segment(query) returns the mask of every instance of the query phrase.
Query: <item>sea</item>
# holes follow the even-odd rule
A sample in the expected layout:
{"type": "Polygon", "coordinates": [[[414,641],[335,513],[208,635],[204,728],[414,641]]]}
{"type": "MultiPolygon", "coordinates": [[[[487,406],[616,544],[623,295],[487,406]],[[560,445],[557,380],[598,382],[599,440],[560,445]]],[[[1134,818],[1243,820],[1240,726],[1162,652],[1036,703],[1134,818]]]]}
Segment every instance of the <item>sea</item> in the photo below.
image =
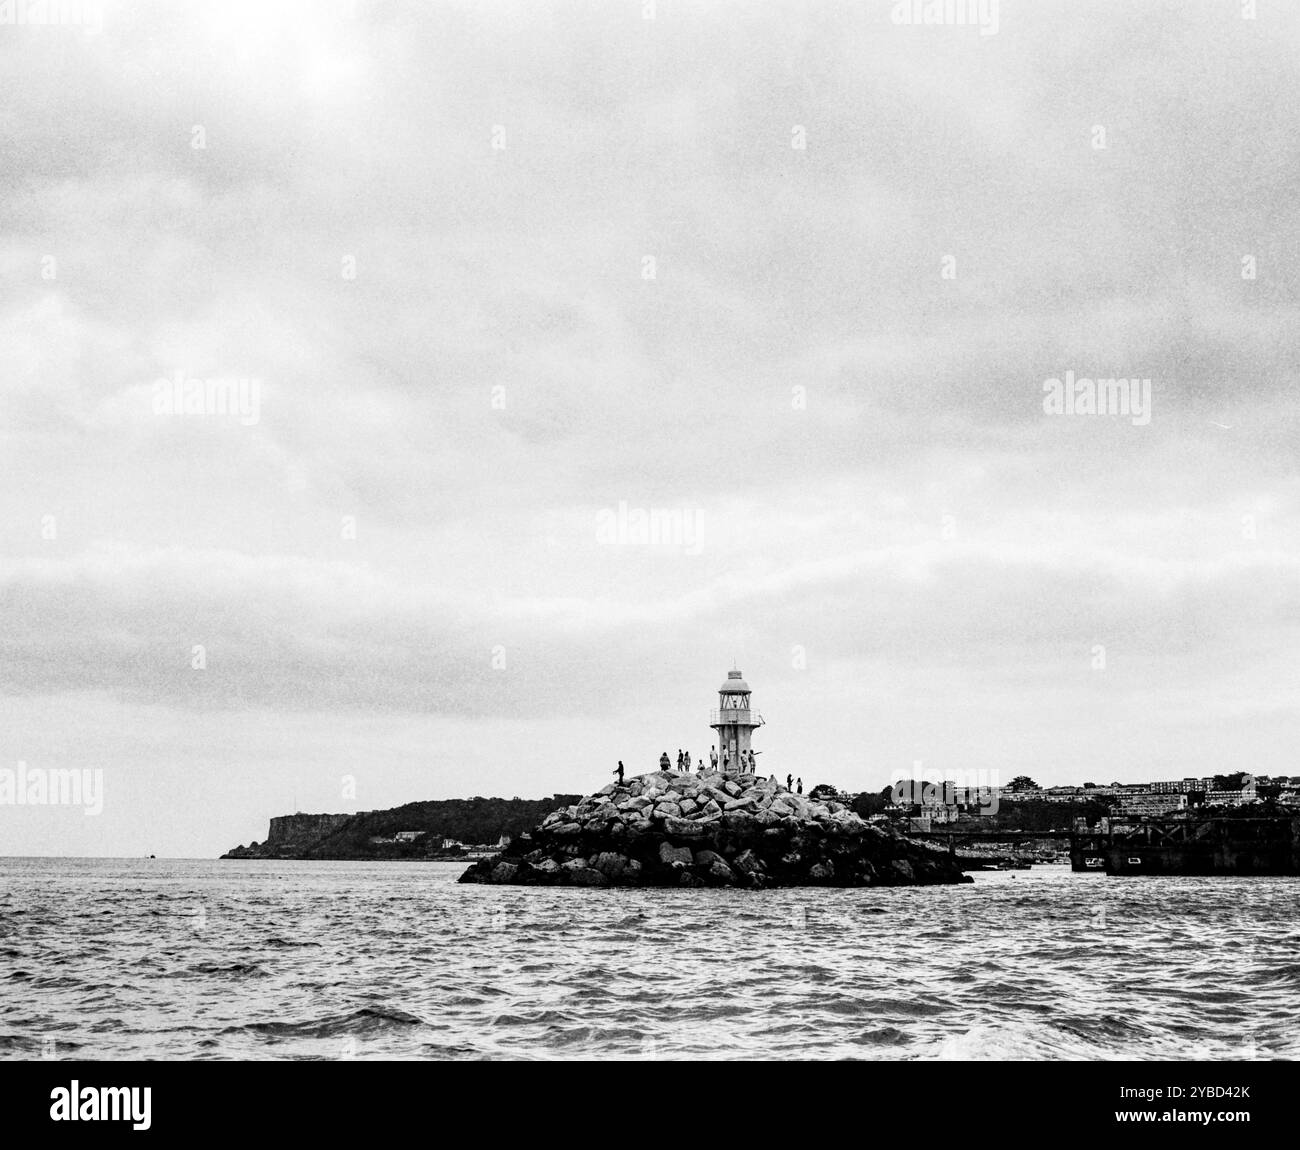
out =
{"type": "Polygon", "coordinates": [[[463,864],[426,863],[0,858],[0,1058],[103,1060],[457,1059],[1274,1060],[1300,1056],[1300,878],[1112,878],[1057,866],[976,874],[974,884],[946,887],[839,890],[603,890],[457,885],[463,864]]]}

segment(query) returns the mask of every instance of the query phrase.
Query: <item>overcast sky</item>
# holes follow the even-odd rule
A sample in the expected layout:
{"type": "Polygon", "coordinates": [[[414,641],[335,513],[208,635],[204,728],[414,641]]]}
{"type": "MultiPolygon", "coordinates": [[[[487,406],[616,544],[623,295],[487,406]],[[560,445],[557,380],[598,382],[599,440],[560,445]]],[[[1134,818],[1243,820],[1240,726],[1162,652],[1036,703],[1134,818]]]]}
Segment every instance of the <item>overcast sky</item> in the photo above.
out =
{"type": "Polygon", "coordinates": [[[263,836],[271,814],[379,808],[417,799],[594,791],[620,759],[639,773],[665,749],[708,750],[708,714],[733,659],[754,689],[761,771],[874,790],[919,759],[929,769],[1029,773],[1044,785],[1238,771],[1300,773],[1300,419],[1296,419],[1300,7],[1263,0],[1253,21],[1233,2],[1002,1],[996,27],[898,25],[892,3],[744,4],[625,0],[466,4],[226,1],[104,4],[102,28],[0,26],[5,105],[0,115],[0,768],[104,770],[104,812],[0,805],[0,853],[210,855],[263,836]],[[1150,418],[1046,412],[1044,382],[1064,375],[1151,379],[1150,418]],[[256,410],[168,415],[156,383],[256,380],[256,410]],[[611,528],[625,513],[676,512],[683,538],[645,545],[611,528]]]}

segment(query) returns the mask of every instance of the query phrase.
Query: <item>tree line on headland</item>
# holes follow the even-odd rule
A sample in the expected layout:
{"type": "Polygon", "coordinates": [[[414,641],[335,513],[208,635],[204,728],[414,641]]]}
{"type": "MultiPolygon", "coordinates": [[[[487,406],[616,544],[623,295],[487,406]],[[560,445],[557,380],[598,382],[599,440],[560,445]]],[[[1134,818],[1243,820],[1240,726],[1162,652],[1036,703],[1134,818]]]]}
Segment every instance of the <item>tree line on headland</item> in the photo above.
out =
{"type": "Polygon", "coordinates": [[[366,859],[417,859],[458,854],[462,847],[443,848],[444,839],[466,846],[495,845],[502,836],[514,836],[537,824],[552,810],[580,800],[579,795],[557,795],[539,799],[485,797],[415,802],[393,808],[346,815],[296,815],[273,819],[267,840],[235,848],[222,857],[237,858],[366,859]]]}

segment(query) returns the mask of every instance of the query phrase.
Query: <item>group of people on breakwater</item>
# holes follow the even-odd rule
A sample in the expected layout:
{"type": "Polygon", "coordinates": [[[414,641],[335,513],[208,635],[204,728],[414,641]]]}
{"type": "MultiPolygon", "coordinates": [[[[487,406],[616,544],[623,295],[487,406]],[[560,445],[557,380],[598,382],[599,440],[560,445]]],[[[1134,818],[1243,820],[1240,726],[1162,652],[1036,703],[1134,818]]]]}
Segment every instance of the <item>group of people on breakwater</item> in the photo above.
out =
{"type": "MultiPolygon", "coordinates": [[[[711,747],[709,754],[710,769],[717,771],[721,762],[721,769],[725,772],[732,770],[732,756],[730,748],[725,747],[720,757],[715,747],[711,747]]],[[[735,762],[739,773],[756,774],[755,752],[751,749],[739,752],[735,762]]],[[[689,751],[683,751],[679,749],[676,758],[676,770],[681,773],[690,773],[692,769],[692,757],[689,751]]],[[[660,770],[665,771],[673,769],[668,754],[665,750],[661,755],[659,763],[660,770]]],[[[698,770],[704,770],[704,761],[702,757],[698,762],[698,770]]]]}
{"type": "MultiPolygon", "coordinates": [[[[717,771],[721,762],[721,768],[725,773],[731,770],[731,757],[729,748],[724,748],[721,760],[715,747],[711,747],[709,756],[710,770],[717,771]]],[[[751,749],[738,755],[739,773],[756,774],[755,752],[751,749]]],[[[692,769],[692,757],[689,752],[678,750],[676,764],[676,770],[680,773],[690,773],[692,769]]],[[[801,776],[797,780],[791,775],[787,775],[786,790],[795,790],[800,796],[803,792],[803,784],[801,776]]],[[[660,771],[668,771],[673,769],[672,763],[666,751],[661,754],[659,765],[660,771]]],[[[612,773],[616,775],[620,784],[624,783],[625,771],[624,763],[620,760],[612,773]]],[[[697,771],[704,771],[704,759],[699,759],[697,771]]]]}

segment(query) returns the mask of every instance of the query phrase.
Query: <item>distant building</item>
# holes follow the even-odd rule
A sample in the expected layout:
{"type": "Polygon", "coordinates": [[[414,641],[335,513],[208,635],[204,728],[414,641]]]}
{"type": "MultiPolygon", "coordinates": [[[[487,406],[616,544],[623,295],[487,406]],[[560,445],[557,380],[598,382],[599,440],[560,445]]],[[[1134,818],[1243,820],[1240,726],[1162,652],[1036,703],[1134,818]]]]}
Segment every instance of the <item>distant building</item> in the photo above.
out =
{"type": "Polygon", "coordinates": [[[1255,784],[1252,783],[1237,790],[1226,790],[1212,789],[1207,791],[1205,801],[1207,805],[1239,806],[1252,804],[1260,801],[1255,784]]]}
{"type": "Polygon", "coordinates": [[[1079,801],[1085,795],[1081,787],[1065,786],[1057,786],[1043,789],[1037,796],[1041,799],[1048,802],[1072,802],[1079,801]]]}
{"type": "Polygon", "coordinates": [[[920,810],[920,817],[927,820],[932,825],[955,823],[959,820],[959,809],[956,804],[934,803],[922,803],[920,810]]]}
{"type": "Polygon", "coordinates": [[[1116,806],[1116,813],[1127,816],[1156,816],[1170,814],[1188,807],[1187,795],[1183,793],[1158,792],[1153,790],[1142,792],[1130,792],[1122,796],[1116,806]]]}
{"type": "Polygon", "coordinates": [[[1085,798],[1096,796],[1104,792],[1105,788],[1085,788],[1074,786],[1053,786],[1055,787],[1028,789],[993,788],[993,792],[1001,802],[1023,802],[1027,801],[1060,803],[1081,801],[1085,798]]]}

